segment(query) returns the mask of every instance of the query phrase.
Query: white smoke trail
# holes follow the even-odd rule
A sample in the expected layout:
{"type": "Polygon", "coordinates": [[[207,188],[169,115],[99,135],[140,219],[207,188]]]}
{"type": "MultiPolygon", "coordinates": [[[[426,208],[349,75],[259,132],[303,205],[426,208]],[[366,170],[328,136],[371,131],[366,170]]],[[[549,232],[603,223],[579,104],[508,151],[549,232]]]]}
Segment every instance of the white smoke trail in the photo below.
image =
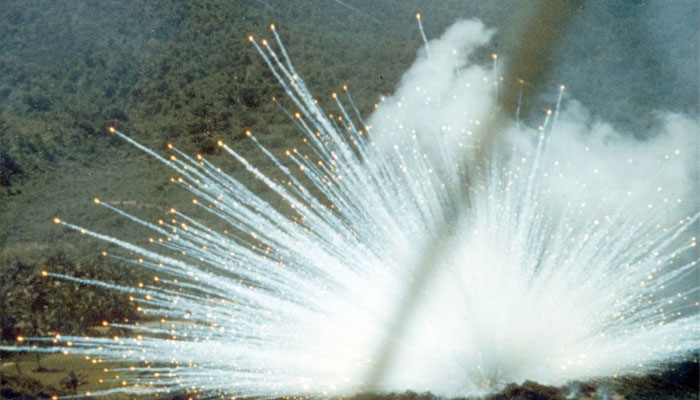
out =
{"type": "Polygon", "coordinates": [[[182,186],[197,196],[197,205],[229,227],[219,232],[178,211],[155,226],[100,201],[96,202],[154,231],[153,247],[144,248],[58,220],[65,226],[126,249],[137,257],[129,261],[158,275],[153,284],[131,288],[53,274],[57,277],[127,292],[145,313],[162,321],[138,325],[114,324],[134,334],[124,338],[26,338],[47,347],[16,346],[1,349],[88,354],[105,362],[133,362],[135,374],[122,374],[129,386],[94,394],[190,391],[213,397],[222,394],[268,398],[293,395],[346,394],[361,389],[402,291],[412,272],[407,267],[434,232],[444,207],[468,207],[438,271],[399,342],[399,353],[381,390],[426,390],[448,396],[482,393],[525,378],[553,384],[599,376],[653,370],[665,362],[679,360],[700,347],[697,284],[682,284],[698,274],[696,246],[697,204],[685,205],[696,188],[689,182],[698,172],[688,145],[699,124],[680,115],[667,115],[663,133],[648,142],[635,142],[590,119],[574,102],[543,116],[543,129],[511,127],[486,164],[467,164],[480,172],[454,167],[480,144],[474,133],[493,104],[493,70],[468,63],[471,52],[488,41],[492,33],[477,21],[455,23],[405,74],[395,94],[383,102],[367,122],[355,122],[336,96],[341,119],[329,120],[294,69],[273,28],[277,51],[269,43],[252,41],[298,110],[295,121],[306,136],[307,147],[289,150],[284,161],[260,145],[252,132],[249,136],[285,178],[275,181],[229,146],[219,143],[222,149],[274,192],[290,209],[281,211],[203,158],[191,158],[179,152],[171,159],[161,158],[114,129],[113,133],[148,152],[179,174],[182,186]],[[463,184],[470,178],[469,205],[451,204],[454,186],[463,184]]]}

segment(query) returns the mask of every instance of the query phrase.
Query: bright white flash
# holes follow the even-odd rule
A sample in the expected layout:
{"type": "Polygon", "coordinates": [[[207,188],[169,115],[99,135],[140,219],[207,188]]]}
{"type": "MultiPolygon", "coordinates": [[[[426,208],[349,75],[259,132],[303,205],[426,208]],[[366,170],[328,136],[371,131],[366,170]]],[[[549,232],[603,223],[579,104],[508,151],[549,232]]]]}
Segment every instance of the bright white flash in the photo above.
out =
{"type": "Polygon", "coordinates": [[[214,230],[198,219],[175,211],[160,224],[150,224],[102,202],[97,203],[153,230],[154,244],[146,248],[58,220],[62,224],[123,248],[138,259],[127,259],[160,278],[141,287],[124,287],[57,274],[48,275],[129,293],[151,321],[136,325],[112,324],[134,332],[123,338],[24,338],[22,346],[1,349],[84,354],[136,366],[120,375],[129,384],[100,394],[118,391],[141,393],[185,391],[267,398],[308,394],[345,394],[361,390],[400,299],[413,274],[410,267],[433,235],[444,211],[463,206],[457,229],[404,333],[397,337],[399,352],[379,389],[387,391],[428,390],[441,395],[454,396],[488,392],[508,383],[529,379],[559,385],[571,380],[652,370],[669,361],[680,360],[700,347],[697,272],[697,207],[682,201],[693,187],[689,184],[682,130],[697,129],[697,123],[676,115],[666,117],[667,133],[643,144],[621,139],[608,125],[593,121],[573,101],[564,111],[558,102],[544,115],[541,130],[514,124],[486,160],[469,160],[479,145],[479,126],[487,117],[498,82],[492,69],[467,64],[471,52],[488,41],[490,34],[478,21],[457,22],[418,59],[394,95],[384,100],[369,119],[363,120],[348,94],[334,96],[338,109],[332,119],[320,108],[291,63],[274,29],[274,43],[252,42],[290,98],[294,111],[285,110],[305,135],[305,145],[278,157],[260,145],[254,134],[249,136],[283,179],[273,179],[223,142],[221,148],[274,192],[274,206],[206,160],[191,158],[175,150],[175,159],[164,158],[117,131],[113,133],[161,161],[177,173],[184,188],[195,194],[197,205],[227,230],[214,230]],[[467,200],[455,198],[455,186],[469,184],[467,200]]]}

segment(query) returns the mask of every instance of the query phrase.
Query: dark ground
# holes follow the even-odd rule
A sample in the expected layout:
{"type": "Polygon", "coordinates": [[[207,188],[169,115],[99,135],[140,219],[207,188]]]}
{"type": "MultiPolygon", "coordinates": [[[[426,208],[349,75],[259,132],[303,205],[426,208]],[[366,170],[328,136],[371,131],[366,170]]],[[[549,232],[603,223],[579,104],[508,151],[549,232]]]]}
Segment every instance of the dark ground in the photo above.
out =
{"type": "MultiPolygon", "coordinates": [[[[607,399],[622,400],[694,400],[698,398],[698,363],[686,363],[675,366],[674,370],[658,375],[639,377],[628,377],[589,382],[575,382],[565,387],[544,386],[535,382],[527,381],[520,385],[512,384],[497,393],[485,397],[484,400],[562,400],[566,399],[579,400],[607,399]]],[[[72,386],[81,384],[81,377],[71,371],[60,382],[60,388],[44,385],[38,380],[21,375],[0,374],[0,399],[23,399],[21,400],[49,399],[57,393],[75,393],[72,386]]],[[[439,400],[429,393],[406,392],[402,393],[380,395],[372,394],[358,394],[341,400],[439,400]]],[[[162,399],[185,400],[187,396],[175,395],[162,399]]]]}
{"type": "MultiPolygon", "coordinates": [[[[141,142],[163,153],[168,141],[190,154],[200,152],[230,167],[214,145],[218,138],[232,144],[255,165],[266,164],[244,139],[244,130],[251,129],[274,152],[294,145],[300,136],[269,99],[282,93],[245,37],[266,37],[268,23],[275,22],[299,71],[320,99],[347,83],[363,113],[368,113],[379,94],[392,92],[403,71],[410,65],[421,43],[413,15],[420,10],[429,37],[436,37],[456,19],[478,17],[500,30],[490,50],[507,54],[520,8],[526,9],[532,2],[519,2],[516,9],[493,2],[347,0],[349,4],[372,15],[352,11],[332,1],[149,1],[94,2],[77,0],[39,1],[3,1],[0,8],[0,337],[6,344],[19,335],[88,332],[102,321],[134,317],[135,312],[123,297],[75,284],[40,278],[44,269],[114,282],[134,283],[141,273],[98,255],[105,245],[84,239],[49,222],[54,216],[139,242],[143,233],[118,217],[90,205],[96,195],[144,218],[158,217],[172,205],[188,204],[188,195],[167,182],[168,172],[154,161],[105,134],[105,128],[113,124],[141,142]]],[[[654,125],[654,109],[698,114],[698,3],[678,0],[668,9],[633,1],[619,2],[588,1],[571,13],[569,36],[562,38],[550,84],[530,90],[527,106],[537,113],[560,82],[567,83],[567,92],[599,116],[633,135],[645,137],[654,125]]],[[[683,374],[616,379],[613,386],[628,399],[665,398],[694,398],[698,391],[697,364],[680,364],[683,374]]],[[[3,369],[1,397],[10,398],[41,398],[41,393],[56,393],[31,377],[16,377],[3,369]]],[[[505,389],[497,398],[537,399],[562,398],[568,391],[528,384],[505,389]]],[[[234,169],[231,174],[264,195],[266,188],[234,169]]],[[[397,399],[428,398],[411,394],[388,396],[397,399]]],[[[601,389],[593,382],[581,395],[601,389]]]]}

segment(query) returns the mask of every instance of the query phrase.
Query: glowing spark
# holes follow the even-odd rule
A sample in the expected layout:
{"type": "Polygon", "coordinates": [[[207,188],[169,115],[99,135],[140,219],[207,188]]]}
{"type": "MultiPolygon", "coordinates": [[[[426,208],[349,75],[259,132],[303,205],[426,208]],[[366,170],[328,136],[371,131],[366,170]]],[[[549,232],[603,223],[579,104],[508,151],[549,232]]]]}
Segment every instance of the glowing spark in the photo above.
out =
{"type": "MultiPolygon", "coordinates": [[[[454,168],[467,147],[479,155],[479,139],[467,129],[485,120],[479,112],[464,116],[464,107],[449,108],[453,88],[466,89],[481,103],[490,101],[497,88],[481,79],[494,71],[465,67],[452,53],[455,40],[468,31],[489,38],[480,24],[464,21],[430,44],[433,58],[417,62],[414,72],[438,67],[435,60],[451,60],[445,69],[459,81],[431,82],[384,99],[367,125],[349,95],[347,107],[334,92],[336,118],[323,111],[295,70],[273,26],[274,45],[249,39],[298,111],[287,114],[305,135],[304,147],[293,148],[282,161],[247,130],[246,135],[284,179],[274,180],[232,147],[219,140],[216,144],[285,204],[284,212],[202,157],[191,157],[172,147],[173,157],[163,157],[111,126],[108,131],[177,172],[175,182],[194,195],[193,207],[220,220],[227,230],[219,231],[173,208],[168,218],[152,224],[98,199],[94,202],[153,232],[154,241],[143,247],[54,218],[55,223],[122,248],[128,256],[110,255],[152,272],[154,278],[131,287],[50,272],[43,275],[123,292],[149,320],[139,323],[103,321],[103,325],[130,332],[124,336],[100,337],[65,336],[17,338],[17,344],[0,350],[82,354],[97,362],[132,363],[113,378],[119,385],[90,395],[120,393],[156,395],[178,391],[199,394],[274,398],[283,396],[345,394],[359,390],[384,339],[399,296],[414,276],[407,266],[422,253],[421,245],[436,233],[442,211],[464,206],[467,210],[444,245],[440,271],[428,284],[429,297],[416,308],[399,342],[399,356],[379,389],[402,391],[409,389],[453,396],[487,392],[510,382],[531,379],[554,384],[604,375],[652,370],[664,362],[680,359],[700,347],[700,322],[696,289],[681,286],[698,268],[692,252],[697,240],[689,235],[700,214],[683,215],[684,224],[666,223],[662,217],[672,207],[631,204],[622,188],[619,204],[594,197],[587,186],[615,171],[608,167],[588,176],[592,167],[576,168],[563,161],[557,128],[572,122],[559,115],[563,84],[555,107],[547,111],[540,130],[515,127],[492,152],[463,168],[454,168]],[[411,119],[413,110],[423,109],[431,95],[450,118],[411,119]],[[464,182],[470,182],[468,199],[456,196],[464,182]]],[[[584,157],[592,147],[580,148],[566,157],[584,157]]],[[[417,15],[426,48],[428,43],[417,15]]]]}

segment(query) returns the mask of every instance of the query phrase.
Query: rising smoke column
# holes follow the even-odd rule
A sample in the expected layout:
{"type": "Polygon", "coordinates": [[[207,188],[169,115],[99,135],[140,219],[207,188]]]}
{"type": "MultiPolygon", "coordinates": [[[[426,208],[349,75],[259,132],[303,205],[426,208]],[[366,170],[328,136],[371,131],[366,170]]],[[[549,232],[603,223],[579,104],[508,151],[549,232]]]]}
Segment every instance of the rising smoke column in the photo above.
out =
{"type": "Polygon", "coordinates": [[[343,119],[329,119],[297,75],[274,30],[275,44],[252,41],[287,93],[293,106],[288,113],[306,135],[306,146],[289,150],[283,159],[260,146],[272,166],[281,169],[285,181],[274,181],[223,142],[223,150],[272,190],[290,210],[279,210],[203,158],[191,158],[173,148],[173,158],[163,158],[114,129],[112,133],[150,154],[178,173],[182,186],[197,196],[197,206],[230,226],[226,232],[214,231],[198,219],[175,210],[159,224],[148,223],[97,200],[99,204],[153,230],[153,247],[143,248],[57,219],[60,224],[124,248],[138,257],[115,256],[154,272],[158,278],[142,287],[123,287],[46,272],[52,276],[127,292],[146,314],[163,320],[139,325],[111,324],[135,333],[124,338],[26,338],[49,346],[4,349],[87,354],[108,361],[131,361],[135,369],[121,375],[128,385],[104,392],[147,393],[181,391],[267,397],[308,394],[345,394],[359,390],[385,335],[401,289],[413,276],[407,267],[418,255],[418,245],[431,237],[444,207],[466,207],[464,214],[423,300],[400,339],[399,353],[380,389],[385,391],[426,390],[448,396],[483,393],[510,382],[531,379],[552,384],[612,374],[654,370],[661,362],[678,360],[700,347],[696,285],[682,284],[698,274],[696,246],[697,205],[686,206],[694,188],[687,179],[698,174],[688,145],[699,123],[679,115],[666,115],[662,132],[646,143],[627,139],[602,122],[593,120],[573,101],[543,114],[541,127],[512,126],[488,155],[488,162],[456,163],[481,145],[475,135],[501,84],[494,69],[468,63],[474,50],[488,42],[491,33],[476,21],[461,21],[433,42],[405,75],[394,95],[384,100],[364,126],[335,95],[343,119]],[[469,203],[454,205],[452,193],[470,176],[469,203]]]}

